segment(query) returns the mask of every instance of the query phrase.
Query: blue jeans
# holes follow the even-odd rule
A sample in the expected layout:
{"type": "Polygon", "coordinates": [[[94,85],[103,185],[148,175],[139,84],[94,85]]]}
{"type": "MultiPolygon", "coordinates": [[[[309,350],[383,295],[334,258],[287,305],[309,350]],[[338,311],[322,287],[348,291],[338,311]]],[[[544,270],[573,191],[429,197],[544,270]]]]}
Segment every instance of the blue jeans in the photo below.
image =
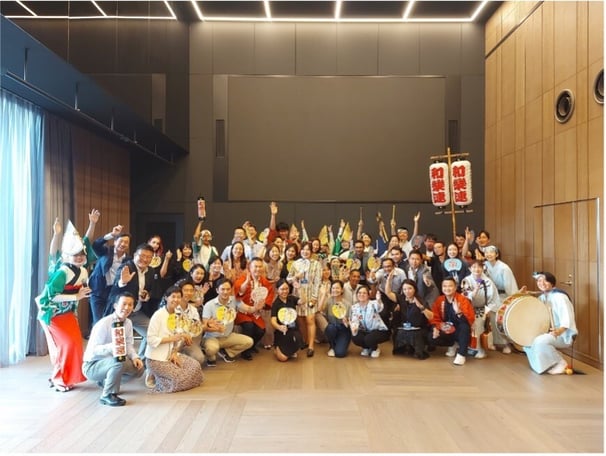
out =
{"type": "Polygon", "coordinates": [[[333,324],[335,323],[329,323],[324,330],[324,334],[328,341],[330,346],[335,351],[335,357],[341,358],[346,356],[351,339],[351,331],[341,323],[333,324]]]}

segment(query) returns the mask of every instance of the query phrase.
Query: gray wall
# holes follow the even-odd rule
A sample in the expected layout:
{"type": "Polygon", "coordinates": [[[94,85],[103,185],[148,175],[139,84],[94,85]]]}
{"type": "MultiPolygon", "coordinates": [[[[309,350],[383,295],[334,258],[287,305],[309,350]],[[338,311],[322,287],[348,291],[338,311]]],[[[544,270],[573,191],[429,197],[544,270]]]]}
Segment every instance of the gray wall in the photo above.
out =
{"type": "MultiPolygon", "coordinates": [[[[474,213],[457,215],[458,232],[467,224],[478,230],[483,227],[483,174],[484,65],[483,52],[484,34],[482,25],[463,24],[334,24],[195,23],[190,26],[190,154],[180,166],[184,169],[186,203],[185,226],[195,226],[195,200],[198,193],[206,196],[209,213],[207,226],[214,231],[217,245],[226,245],[233,227],[248,219],[264,228],[269,218],[268,202],[213,202],[213,191],[221,199],[230,195],[222,194],[222,181],[229,179],[226,159],[216,158],[215,120],[222,116],[213,110],[217,96],[227,96],[220,75],[363,76],[408,75],[434,75],[445,77],[445,124],[443,128],[444,143],[453,147],[456,151],[469,152],[474,172],[474,213]],[[458,127],[448,132],[448,126],[454,122],[458,127]]],[[[381,204],[349,202],[345,203],[313,203],[282,201],[278,188],[273,198],[281,203],[278,220],[290,222],[304,220],[311,234],[316,234],[325,222],[337,226],[340,218],[345,218],[355,227],[362,206],[366,226],[373,236],[376,231],[375,213],[380,210],[384,218],[390,219],[392,201],[386,198],[380,199],[381,204]]],[[[445,239],[451,238],[451,217],[446,215],[435,215],[430,200],[428,177],[429,155],[440,154],[442,150],[427,152],[426,157],[402,165],[402,179],[427,188],[425,201],[409,204],[395,201],[398,223],[411,227],[413,213],[421,210],[421,232],[434,232],[445,239]]],[[[392,186],[397,184],[382,181],[380,176],[340,176],[345,185],[375,186],[392,186]]],[[[270,187],[274,173],[280,173],[281,167],[296,166],[295,162],[277,157],[258,182],[259,186],[270,187]]],[[[249,153],[253,161],[257,152],[253,149],[249,153]]],[[[331,185],[331,182],[318,182],[313,185],[331,185]]],[[[229,132],[226,149],[229,155],[229,132]]]]}
{"type": "Polygon", "coordinates": [[[186,149],[188,145],[188,116],[189,30],[187,24],[175,21],[111,20],[25,20],[13,19],[16,24],[80,71],[92,77],[107,91],[128,105],[144,119],[152,123],[159,118],[163,119],[163,132],[186,149]]]}
{"type": "MultiPolygon", "coordinates": [[[[410,75],[436,75],[445,79],[445,120],[443,142],[457,151],[469,152],[474,171],[474,213],[457,216],[459,231],[467,224],[478,230],[483,227],[484,125],[484,33],[482,24],[419,24],[197,23],[189,25],[171,21],[110,21],[23,20],[15,22],[81,71],[92,76],[111,93],[124,101],[149,121],[165,109],[165,133],[177,142],[189,148],[191,154],[172,167],[147,159],[133,159],[131,199],[134,225],[167,218],[184,227],[174,242],[189,238],[196,223],[195,200],[200,193],[206,197],[209,215],[207,226],[215,232],[215,244],[222,246],[229,242],[233,227],[248,219],[263,228],[269,220],[268,202],[212,202],[222,189],[221,183],[228,179],[226,162],[215,158],[215,94],[222,89],[216,83],[224,75],[357,76],[410,75]],[[447,129],[456,123],[457,129],[447,129]]],[[[316,234],[324,223],[336,225],[342,217],[355,226],[362,206],[368,231],[376,233],[375,213],[380,210],[386,219],[391,216],[391,201],[382,197],[381,204],[350,202],[343,204],[281,201],[279,190],[274,197],[280,204],[279,220],[290,222],[305,220],[311,234],[316,234]]],[[[451,231],[450,215],[435,215],[431,204],[427,178],[429,157],[418,163],[407,163],[401,177],[427,189],[427,201],[408,204],[396,201],[398,225],[411,226],[413,213],[422,211],[421,229],[449,240],[451,231]]],[[[257,185],[270,185],[272,174],[280,172],[281,167],[296,165],[285,160],[273,164],[257,185]]],[[[381,176],[372,176],[356,184],[376,187],[395,185],[381,180],[381,176]]],[[[131,232],[145,232],[142,226],[133,226],[131,232]]],[[[426,155],[443,153],[437,149],[426,155]]]]}

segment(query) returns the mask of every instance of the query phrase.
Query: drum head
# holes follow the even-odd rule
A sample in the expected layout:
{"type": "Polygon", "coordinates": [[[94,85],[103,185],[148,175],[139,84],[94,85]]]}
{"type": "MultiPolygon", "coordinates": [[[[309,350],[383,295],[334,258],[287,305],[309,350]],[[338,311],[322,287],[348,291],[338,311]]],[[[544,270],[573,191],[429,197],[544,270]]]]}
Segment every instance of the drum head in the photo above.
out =
{"type": "Polygon", "coordinates": [[[503,317],[503,327],[505,335],[513,342],[522,346],[530,346],[536,336],[548,332],[550,324],[549,312],[547,306],[536,297],[529,295],[513,295],[506,302],[511,299],[511,304],[508,305],[503,317]]]}

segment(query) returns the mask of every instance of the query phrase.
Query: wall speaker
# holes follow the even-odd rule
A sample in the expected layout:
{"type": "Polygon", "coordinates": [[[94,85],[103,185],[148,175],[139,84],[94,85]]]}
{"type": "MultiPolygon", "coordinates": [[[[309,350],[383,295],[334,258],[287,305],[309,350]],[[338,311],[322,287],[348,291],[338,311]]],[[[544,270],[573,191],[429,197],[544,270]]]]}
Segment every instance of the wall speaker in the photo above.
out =
{"type": "Polygon", "coordinates": [[[600,104],[604,104],[604,71],[603,69],[598,72],[595,78],[593,86],[593,92],[595,101],[600,104]]]}
{"type": "Polygon", "coordinates": [[[573,93],[569,89],[565,89],[557,96],[555,104],[555,116],[556,120],[560,123],[566,123],[571,117],[574,111],[575,101],[573,93]]]}

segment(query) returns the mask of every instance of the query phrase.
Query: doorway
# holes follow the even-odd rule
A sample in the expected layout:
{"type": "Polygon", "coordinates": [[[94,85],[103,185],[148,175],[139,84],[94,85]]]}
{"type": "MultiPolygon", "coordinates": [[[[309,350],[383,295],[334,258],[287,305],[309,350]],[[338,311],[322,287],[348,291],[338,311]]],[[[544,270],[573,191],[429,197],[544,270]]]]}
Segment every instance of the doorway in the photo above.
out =
{"type": "Polygon", "coordinates": [[[579,332],[573,347],[565,353],[595,367],[603,368],[603,311],[601,283],[600,254],[600,243],[601,221],[599,206],[599,198],[544,205],[534,207],[534,235],[533,270],[538,271],[550,271],[556,276],[557,282],[556,286],[569,294],[573,302],[577,327],[579,332]]]}

